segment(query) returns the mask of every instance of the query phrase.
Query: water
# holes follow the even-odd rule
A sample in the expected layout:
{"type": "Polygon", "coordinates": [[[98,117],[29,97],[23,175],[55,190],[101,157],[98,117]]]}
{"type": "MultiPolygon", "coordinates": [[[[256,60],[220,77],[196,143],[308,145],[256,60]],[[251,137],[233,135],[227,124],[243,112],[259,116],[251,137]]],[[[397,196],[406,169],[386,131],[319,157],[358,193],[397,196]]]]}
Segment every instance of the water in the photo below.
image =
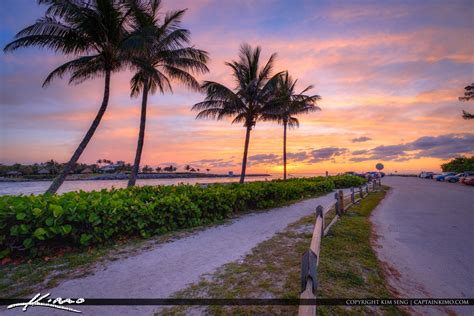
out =
{"type": "MultiPolygon", "coordinates": [[[[80,181],[65,181],[58,191],[58,194],[79,190],[88,191],[116,188],[126,188],[128,180],[82,180],[80,181]]],[[[17,195],[22,194],[26,195],[33,194],[40,194],[45,193],[52,181],[29,181],[27,182],[0,182],[0,195],[17,195]]],[[[186,178],[164,179],[139,179],[136,184],[139,186],[152,185],[175,185],[181,183],[189,184],[204,183],[224,183],[239,182],[239,177],[217,177],[213,178],[186,178]]],[[[271,180],[281,178],[281,173],[267,176],[249,176],[245,178],[246,182],[271,180]]],[[[299,177],[311,177],[324,175],[326,173],[289,173],[288,178],[299,177]]]]}
{"type": "MultiPolygon", "coordinates": [[[[89,191],[114,188],[126,188],[128,180],[82,180],[80,181],[65,181],[58,191],[59,194],[72,191],[77,191],[81,190],[85,191],[89,191]]],[[[45,192],[51,183],[51,181],[30,181],[28,182],[0,182],[0,195],[41,194],[45,192]]],[[[220,178],[186,178],[164,179],[141,179],[137,180],[137,186],[152,185],[172,185],[182,183],[190,184],[203,183],[222,183],[239,182],[239,177],[224,177],[220,178]]],[[[274,176],[253,177],[246,177],[246,181],[262,181],[274,179],[274,176]]]]}

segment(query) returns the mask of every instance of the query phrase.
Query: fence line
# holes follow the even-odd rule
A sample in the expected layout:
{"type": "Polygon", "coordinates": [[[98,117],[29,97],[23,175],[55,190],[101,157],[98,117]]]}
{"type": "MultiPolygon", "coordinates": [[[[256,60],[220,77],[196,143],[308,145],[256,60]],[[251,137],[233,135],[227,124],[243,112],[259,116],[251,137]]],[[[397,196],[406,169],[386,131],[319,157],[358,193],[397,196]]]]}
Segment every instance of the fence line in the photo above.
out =
{"type": "MultiPolygon", "coordinates": [[[[334,194],[335,202],[325,210],[320,204],[316,208],[316,219],[312,237],[309,249],[303,254],[301,268],[301,290],[300,299],[316,299],[317,281],[317,268],[319,263],[319,259],[321,243],[322,238],[328,234],[331,228],[344,214],[351,206],[358,204],[363,198],[368,196],[372,192],[378,191],[381,187],[381,178],[370,181],[356,189],[352,187],[347,202],[342,189],[334,194]],[[336,215],[326,227],[324,224],[324,216],[331,211],[334,206],[336,215]],[[358,198],[355,197],[357,193],[358,198]]],[[[298,315],[301,316],[312,316],[316,315],[316,304],[310,305],[300,305],[298,315]]]]}

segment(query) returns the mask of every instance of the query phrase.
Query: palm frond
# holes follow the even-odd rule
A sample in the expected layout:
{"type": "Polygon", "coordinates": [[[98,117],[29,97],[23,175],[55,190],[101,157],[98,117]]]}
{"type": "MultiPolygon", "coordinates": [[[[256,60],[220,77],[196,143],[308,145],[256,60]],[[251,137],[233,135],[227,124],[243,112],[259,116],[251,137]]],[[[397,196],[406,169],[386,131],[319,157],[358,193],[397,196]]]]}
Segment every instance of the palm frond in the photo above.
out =
{"type": "Polygon", "coordinates": [[[89,56],[81,57],[71,61],[67,62],[53,70],[46,78],[43,83],[43,88],[49,85],[53,79],[57,78],[61,78],[68,72],[72,73],[76,72],[80,69],[87,67],[93,60],[98,58],[98,55],[89,56]]]}
{"type": "Polygon", "coordinates": [[[201,87],[200,86],[197,80],[190,74],[188,72],[176,67],[174,67],[170,65],[164,65],[163,68],[166,72],[170,78],[180,81],[188,87],[197,91],[199,91],[201,87]]]}

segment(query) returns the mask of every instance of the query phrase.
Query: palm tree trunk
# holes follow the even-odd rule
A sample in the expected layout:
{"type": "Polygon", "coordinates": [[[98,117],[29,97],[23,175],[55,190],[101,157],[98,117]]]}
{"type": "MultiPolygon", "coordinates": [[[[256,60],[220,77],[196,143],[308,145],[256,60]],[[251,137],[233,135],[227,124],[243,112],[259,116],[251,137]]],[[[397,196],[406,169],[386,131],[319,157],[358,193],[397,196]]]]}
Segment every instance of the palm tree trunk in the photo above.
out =
{"type": "Polygon", "coordinates": [[[244,150],[243,158],[242,163],[242,168],[240,178],[240,183],[243,184],[244,182],[246,170],[247,160],[248,148],[249,146],[250,134],[252,127],[250,126],[248,126],[246,130],[246,136],[244,150]]]}
{"type": "Polygon", "coordinates": [[[128,187],[131,187],[135,185],[139,169],[142,152],[144,140],[145,133],[146,115],[147,107],[148,87],[148,83],[144,84],[142,102],[141,112],[140,125],[139,135],[138,139],[135,159],[133,168],[128,181],[128,187]]]}
{"type": "Polygon", "coordinates": [[[109,70],[105,72],[105,80],[103,100],[100,108],[95,118],[86,134],[72,156],[69,161],[64,168],[54,180],[46,192],[50,194],[55,194],[66,178],[66,177],[70,172],[85,149],[96,130],[107,108],[109,99],[110,89],[110,81],[111,73],[109,70]]]}
{"type": "Polygon", "coordinates": [[[283,144],[283,155],[284,171],[284,175],[283,179],[286,180],[287,178],[287,156],[286,149],[287,131],[287,122],[284,122],[284,127],[283,144]]]}

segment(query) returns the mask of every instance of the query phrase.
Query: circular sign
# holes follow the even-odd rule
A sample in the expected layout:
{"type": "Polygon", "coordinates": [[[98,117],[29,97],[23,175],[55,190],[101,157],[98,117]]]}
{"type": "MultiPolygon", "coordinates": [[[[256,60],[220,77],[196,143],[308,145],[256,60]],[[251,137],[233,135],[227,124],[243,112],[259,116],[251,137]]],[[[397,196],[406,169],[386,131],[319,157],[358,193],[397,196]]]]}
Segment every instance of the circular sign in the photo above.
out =
{"type": "Polygon", "coordinates": [[[382,163],[377,163],[376,165],[376,169],[380,171],[381,170],[383,170],[384,166],[382,163]]]}

